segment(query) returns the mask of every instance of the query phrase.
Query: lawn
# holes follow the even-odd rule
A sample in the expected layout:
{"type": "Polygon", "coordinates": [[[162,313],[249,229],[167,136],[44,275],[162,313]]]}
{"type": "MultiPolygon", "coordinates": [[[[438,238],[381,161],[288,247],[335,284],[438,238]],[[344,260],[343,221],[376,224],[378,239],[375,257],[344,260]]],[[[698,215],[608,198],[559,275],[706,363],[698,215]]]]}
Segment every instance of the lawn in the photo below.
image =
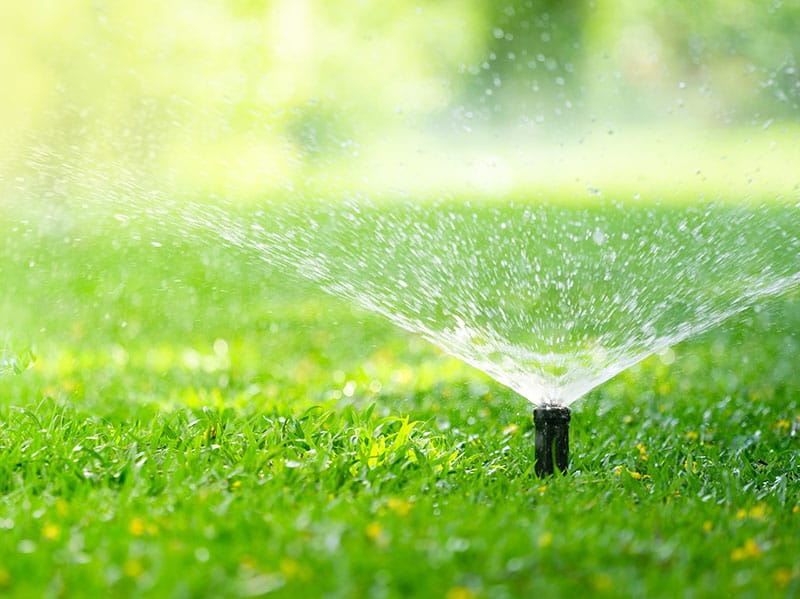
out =
{"type": "Polygon", "coordinates": [[[571,472],[544,480],[534,477],[532,409],[525,400],[422,340],[313,286],[203,238],[117,228],[90,217],[71,227],[50,219],[26,222],[8,208],[2,218],[0,325],[7,350],[24,366],[29,348],[36,356],[30,368],[0,377],[0,592],[11,596],[326,597],[527,597],[593,593],[600,596],[797,596],[800,590],[800,384],[794,372],[800,355],[800,297],[796,291],[758,304],[711,331],[643,361],[573,405],[571,472]]]}

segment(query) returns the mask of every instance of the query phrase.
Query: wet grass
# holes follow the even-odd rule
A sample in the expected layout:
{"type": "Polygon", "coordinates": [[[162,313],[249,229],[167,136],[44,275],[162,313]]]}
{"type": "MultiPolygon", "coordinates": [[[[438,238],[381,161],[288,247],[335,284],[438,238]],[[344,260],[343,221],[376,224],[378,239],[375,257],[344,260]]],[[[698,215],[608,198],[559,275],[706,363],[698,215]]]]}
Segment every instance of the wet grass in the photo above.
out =
{"type": "Polygon", "coordinates": [[[29,346],[37,356],[33,368],[0,378],[0,592],[13,596],[233,596],[518,597],[587,594],[614,596],[794,596],[800,591],[800,385],[794,373],[800,349],[800,300],[796,295],[765,302],[708,334],[665,352],[618,376],[575,406],[572,428],[571,473],[541,481],[533,475],[533,433],[529,405],[478,373],[370,315],[220,248],[161,238],[128,239],[84,231],[40,231],[8,221],[0,266],[2,321],[10,352],[22,357],[29,346]]]}

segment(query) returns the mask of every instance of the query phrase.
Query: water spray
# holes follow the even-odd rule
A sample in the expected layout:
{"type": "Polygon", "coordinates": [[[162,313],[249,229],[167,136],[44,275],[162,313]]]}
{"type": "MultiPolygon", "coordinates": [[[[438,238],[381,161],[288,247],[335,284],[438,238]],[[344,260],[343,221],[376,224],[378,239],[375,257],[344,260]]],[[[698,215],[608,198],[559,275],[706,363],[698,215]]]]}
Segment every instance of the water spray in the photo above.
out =
{"type": "Polygon", "coordinates": [[[568,407],[553,405],[544,405],[534,409],[535,439],[535,471],[538,477],[552,476],[556,471],[567,472],[569,457],[569,433],[570,411],[568,407]]]}

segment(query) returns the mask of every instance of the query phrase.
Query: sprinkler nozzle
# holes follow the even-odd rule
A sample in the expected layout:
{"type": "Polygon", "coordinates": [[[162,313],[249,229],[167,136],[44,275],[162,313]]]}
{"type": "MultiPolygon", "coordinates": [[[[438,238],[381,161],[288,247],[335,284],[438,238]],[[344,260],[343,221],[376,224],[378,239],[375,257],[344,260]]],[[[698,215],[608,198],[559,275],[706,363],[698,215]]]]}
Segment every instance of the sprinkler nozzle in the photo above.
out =
{"type": "Polygon", "coordinates": [[[567,471],[569,459],[569,433],[570,411],[567,407],[550,405],[534,408],[535,440],[535,471],[538,477],[550,476],[557,470],[563,472],[567,471]]]}

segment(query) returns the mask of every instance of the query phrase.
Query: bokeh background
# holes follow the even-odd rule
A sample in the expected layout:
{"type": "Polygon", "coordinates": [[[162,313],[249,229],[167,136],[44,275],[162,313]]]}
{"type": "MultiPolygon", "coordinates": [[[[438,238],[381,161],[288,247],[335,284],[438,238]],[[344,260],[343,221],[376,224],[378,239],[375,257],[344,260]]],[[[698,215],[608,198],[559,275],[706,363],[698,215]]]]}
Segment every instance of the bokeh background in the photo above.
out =
{"type": "Polygon", "coordinates": [[[190,0],[122,2],[91,0],[40,0],[0,4],[0,169],[8,197],[28,198],[37,178],[41,188],[75,194],[162,192],[246,197],[277,190],[403,189],[407,191],[465,188],[500,191],[534,186],[579,192],[665,183],[680,191],[725,193],[740,198],[753,191],[796,195],[797,183],[790,166],[798,163],[800,5],[794,2],[747,0],[656,1],[652,0],[396,0],[392,2],[319,0],[190,0]]]}

